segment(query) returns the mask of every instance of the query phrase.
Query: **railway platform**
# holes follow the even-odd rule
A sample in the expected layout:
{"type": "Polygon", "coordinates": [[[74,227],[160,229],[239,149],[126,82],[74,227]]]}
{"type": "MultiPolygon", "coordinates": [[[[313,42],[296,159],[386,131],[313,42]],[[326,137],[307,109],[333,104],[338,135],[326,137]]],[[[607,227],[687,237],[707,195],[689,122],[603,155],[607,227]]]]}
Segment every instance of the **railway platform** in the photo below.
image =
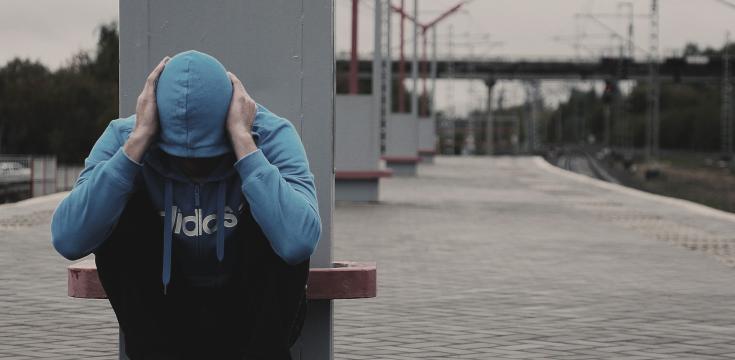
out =
{"type": "MultiPolygon", "coordinates": [[[[436,157],[433,166],[419,166],[419,176],[384,178],[378,203],[339,202],[335,208],[333,250],[335,259],[370,259],[376,261],[380,272],[377,298],[334,303],[335,359],[608,359],[719,359],[735,357],[735,229],[735,216],[685,201],[648,194],[561,170],[536,157],[436,157]]],[[[117,325],[107,301],[82,301],[67,297],[66,261],[53,251],[49,237],[49,218],[62,193],[0,207],[0,284],[0,358],[107,359],[117,356],[117,325]]]]}

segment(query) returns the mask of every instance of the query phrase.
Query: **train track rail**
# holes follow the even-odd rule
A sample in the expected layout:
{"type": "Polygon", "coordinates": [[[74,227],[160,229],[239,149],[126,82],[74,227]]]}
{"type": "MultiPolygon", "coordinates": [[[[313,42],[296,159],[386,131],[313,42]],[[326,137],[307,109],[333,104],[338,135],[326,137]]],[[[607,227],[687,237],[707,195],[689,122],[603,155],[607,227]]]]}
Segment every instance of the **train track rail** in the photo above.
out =
{"type": "Polygon", "coordinates": [[[619,181],[609,174],[592,155],[584,151],[574,150],[576,151],[567,151],[556,158],[556,161],[552,161],[556,166],[566,170],[581,174],[604,181],[615,183],[619,183],[619,181]]]}

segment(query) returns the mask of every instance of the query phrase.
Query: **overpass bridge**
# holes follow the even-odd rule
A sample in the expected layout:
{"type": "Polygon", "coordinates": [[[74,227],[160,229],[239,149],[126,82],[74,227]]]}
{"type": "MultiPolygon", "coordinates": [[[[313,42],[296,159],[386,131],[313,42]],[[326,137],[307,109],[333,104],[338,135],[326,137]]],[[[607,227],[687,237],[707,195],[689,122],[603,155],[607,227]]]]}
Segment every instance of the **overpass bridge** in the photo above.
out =
{"type": "MultiPolygon", "coordinates": [[[[437,78],[513,80],[601,80],[617,78],[636,80],[646,80],[649,75],[649,62],[626,58],[614,58],[604,57],[597,60],[562,59],[558,58],[537,59],[507,58],[437,59],[437,78]]],[[[659,79],[663,81],[686,82],[721,82],[723,61],[719,58],[695,57],[670,57],[662,60],[658,66],[659,79]]],[[[362,79],[370,79],[372,70],[372,59],[365,58],[358,62],[358,77],[362,79]]],[[[336,58],[336,69],[338,77],[345,76],[349,73],[349,58],[336,58]]],[[[398,77],[399,61],[392,61],[393,76],[398,77]]],[[[406,73],[411,74],[411,61],[405,63],[406,73]]]]}

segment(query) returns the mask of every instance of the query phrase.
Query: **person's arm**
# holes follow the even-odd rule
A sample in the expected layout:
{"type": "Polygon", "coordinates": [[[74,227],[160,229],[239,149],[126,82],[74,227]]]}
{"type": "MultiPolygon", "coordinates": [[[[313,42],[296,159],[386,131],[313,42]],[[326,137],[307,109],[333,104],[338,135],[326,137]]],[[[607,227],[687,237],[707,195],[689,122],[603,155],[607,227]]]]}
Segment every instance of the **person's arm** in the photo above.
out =
{"type": "Polygon", "coordinates": [[[260,148],[257,148],[250,131],[255,117],[256,106],[236,77],[230,73],[233,84],[233,97],[227,124],[234,151],[238,160],[234,165],[241,178],[242,191],[250,206],[251,214],[263,231],[275,253],[290,265],[301,263],[311,256],[318,242],[321,232],[321,226],[313,174],[310,172],[307,158],[298,134],[290,122],[283,120],[273,128],[260,134],[259,142],[260,148]]]}
{"type": "Polygon", "coordinates": [[[158,78],[169,58],[165,57],[149,75],[141,93],[137,100],[135,122],[132,132],[126,139],[119,138],[120,131],[117,127],[122,120],[112,121],[94,146],[85,162],[85,167],[70,194],[62,201],[54,212],[51,225],[52,244],[57,251],[67,259],[74,260],[85,256],[96,250],[108,237],[118,220],[127,203],[128,198],[134,189],[136,176],[141,170],[140,162],[158,130],[158,111],[156,106],[155,87],[158,78]]]}
{"type": "Polygon", "coordinates": [[[122,145],[117,137],[116,120],[110,124],[96,143],[85,161],[85,168],[81,173],[73,189],[67,197],[63,199],[54,212],[51,224],[52,244],[57,251],[67,259],[75,260],[90,254],[106,240],[120,216],[134,187],[134,179],[140,171],[141,166],[130,159],[123,150],[122,145]]]}
{"type": "Polygon", "coordinates": [[[238,160],[234,165],[242,180],[242,190],[250,206],[252,215],[263,231],[275,252],[285,261],[290,264],[297,264],[309,258],[313,252],[319,239],[321,228],[313,176],[310,172],[304,149],[294,127],[288,122],[284,121],[283,125],[260,140],[261,147],[238,160]]]}

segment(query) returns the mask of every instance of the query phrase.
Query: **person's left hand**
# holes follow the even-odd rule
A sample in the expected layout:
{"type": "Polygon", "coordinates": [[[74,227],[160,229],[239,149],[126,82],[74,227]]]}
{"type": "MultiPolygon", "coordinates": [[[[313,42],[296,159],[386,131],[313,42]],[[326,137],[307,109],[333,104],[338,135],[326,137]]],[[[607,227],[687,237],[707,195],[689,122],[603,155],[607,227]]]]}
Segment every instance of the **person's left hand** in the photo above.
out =
{"type": "Polygon", "coordinates": [[[251,134],[253,124],[257,110],[256,102],[248,94],[240,80],[232,73],[228,71],[228,75],[233,84],[233,91],[227,118],[226,123],[226,127],[236,155],[238,160],[253,151],[257,150],[257,148],[251,134]]]}

